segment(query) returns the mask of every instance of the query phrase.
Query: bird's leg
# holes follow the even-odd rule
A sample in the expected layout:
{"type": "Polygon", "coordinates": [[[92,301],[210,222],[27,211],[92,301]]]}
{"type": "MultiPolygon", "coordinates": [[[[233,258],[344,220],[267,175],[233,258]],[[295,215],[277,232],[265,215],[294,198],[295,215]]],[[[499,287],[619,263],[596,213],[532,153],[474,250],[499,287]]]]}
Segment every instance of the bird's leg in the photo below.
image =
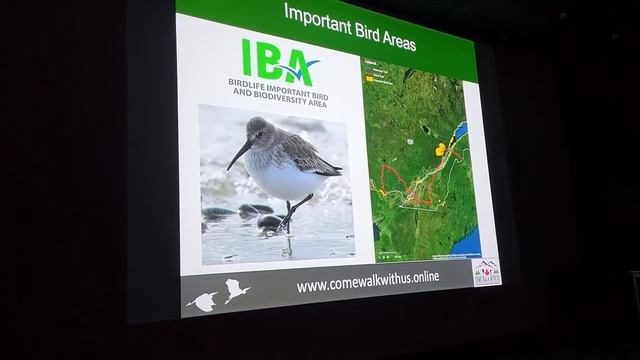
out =
{"type": "MultiPolygon", "coordinates": [[[[286,201],[287,207],[287,213],[288,215],[291,210],[291,205],[289,201],[288,200],[286,201]]],[[[291,233],[290,232],[290,222],[288,222],[286,223],[287,227],[287,234],[291,233]]]]}
{"type": "Polygon", "coordinates": [[[287,223],[287,228],[289,228],[289,222],[293,214],[299,206],[300,206],[309,200],[313,197],[313,194],[310,194],[297,204],[293,206],[289,209],[287,214],[280,224],[280,226],[282,226],[287,223]]]}
{"type": "Polygon", "coordinates": [[[286,219],[288,215],[291,210],[291,206],[290,201],[286,200],[287,208],[287,215],[285,215],[285,218],[283,218],[278,226],[277,230],[282,230],[285,224],[288,226],[287,227],[287,234],[291,233],[290,232],[289,222],[288,221],[285,223],[285,219],[286,219]]]}

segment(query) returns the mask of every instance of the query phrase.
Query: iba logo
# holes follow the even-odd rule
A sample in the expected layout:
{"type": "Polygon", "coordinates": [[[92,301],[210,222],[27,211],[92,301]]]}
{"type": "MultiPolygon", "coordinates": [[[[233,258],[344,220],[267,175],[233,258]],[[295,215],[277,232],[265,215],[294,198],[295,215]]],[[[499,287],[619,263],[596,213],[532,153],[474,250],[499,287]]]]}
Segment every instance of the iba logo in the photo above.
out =
{"type": "Polygon", "coordinates": [[[501,280],[499,265],[492,261],[487,261],[482,260],[479,264],[475,265],[473,269],[474,275],[474,284],[477,286],[481,285],[485,285],[500,284],[501,280]]]}
{"type": "Polygon", "coordinates": [[[270,80],[276,80],[281,79],[285,74],[285,81],[289,83],[296,81],[301,81],[307,86],[312,86],[312,79],[309,71],[309,67],[314,64],[320,62],[320,60],[305,61],[304,53],[300,50],[294,49],[290,52],[287,65],[280,64],[282,53],[278,47],[269,43],[259,41],[255,43],[255,51],[252,53],[251,41],[247,39],[242,39],[243,67],[243,74],[248,76],[252,75],[253,65],[252,60],[255,60],[255,66],[258,77],[270,80]],[[253,54],[256,59],[251,59],[253,54]]]}

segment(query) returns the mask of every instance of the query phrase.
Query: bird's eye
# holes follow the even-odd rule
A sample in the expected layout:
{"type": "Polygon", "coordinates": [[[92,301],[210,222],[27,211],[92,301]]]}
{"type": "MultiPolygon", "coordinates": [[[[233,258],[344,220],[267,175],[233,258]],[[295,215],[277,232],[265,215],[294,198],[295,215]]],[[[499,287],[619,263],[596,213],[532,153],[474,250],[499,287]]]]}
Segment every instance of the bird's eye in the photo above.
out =
{"type": "Polygon", "coordinates": [[[263,134],[263,132],[261,131],[257,133],[256,137],[260,138],[263,134]]]}

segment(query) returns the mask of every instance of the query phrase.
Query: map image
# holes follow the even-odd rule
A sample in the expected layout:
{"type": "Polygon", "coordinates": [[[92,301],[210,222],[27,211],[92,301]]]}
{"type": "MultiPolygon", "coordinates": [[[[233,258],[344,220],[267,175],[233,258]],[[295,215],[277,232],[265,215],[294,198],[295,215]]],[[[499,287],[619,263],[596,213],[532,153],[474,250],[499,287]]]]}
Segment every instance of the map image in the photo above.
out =
{"type": "Polygon", "coordinates": [[[376,262],[389,262],[481,257],[470,153],[465,113],[462,81],[443,76],[370,59],[362,58],[362,67],[368,165],[376,262]]]}

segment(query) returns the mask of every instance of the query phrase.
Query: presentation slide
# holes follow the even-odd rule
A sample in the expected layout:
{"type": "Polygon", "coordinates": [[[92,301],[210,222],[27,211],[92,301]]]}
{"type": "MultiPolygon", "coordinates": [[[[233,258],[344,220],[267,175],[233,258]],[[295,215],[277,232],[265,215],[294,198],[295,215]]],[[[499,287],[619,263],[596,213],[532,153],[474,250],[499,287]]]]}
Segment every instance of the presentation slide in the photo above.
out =
{"type": "Polygon", "coordinates": [[[189,317],[347,299],[502,284],[474,46],[474,42],[339,2],[250,0],[233,2],[176,0],[176,36],[178,115],[181,317],[189,317]]]}

